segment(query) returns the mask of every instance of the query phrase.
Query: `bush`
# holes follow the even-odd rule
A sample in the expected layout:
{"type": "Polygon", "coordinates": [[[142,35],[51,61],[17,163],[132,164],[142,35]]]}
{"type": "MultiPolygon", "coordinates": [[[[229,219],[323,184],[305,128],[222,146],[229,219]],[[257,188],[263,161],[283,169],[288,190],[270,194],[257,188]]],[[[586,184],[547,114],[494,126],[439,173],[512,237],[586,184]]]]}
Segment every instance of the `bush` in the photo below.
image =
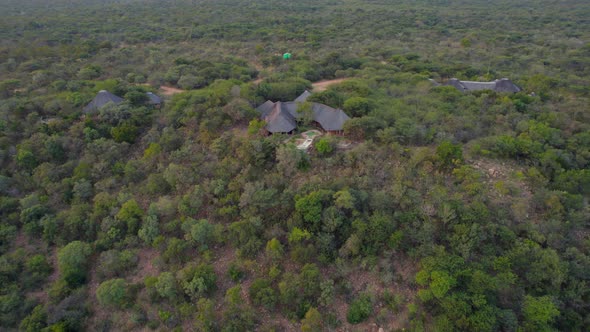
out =
{"type": "Polygon", "coordinates": [[[186,295],[188,295],[191,299],[195,301],[202,297],[209,295],[217,288],[216,283],[217,277],[211,265],[201,264],[199,266],[187,268],[181,272],[180,283],[186,295]]]}
{"type": "Polygon", "coordinates": [[[363,295],[357,299],[352,302],[350,306],[347,314],[347,318],[348,322],[352,324],[356,324],[361,322],[365,320],[371,315],[372,311],[372,305],[370,297],[367,295],[363,295]]]}
{"type": "Polygon", "coordinates": [[[125,306],[128,301],[128,286],[124,279],[117,278],[119,279],[114,279],[108,280],[100,284],[96,291],[96,295],[99,303],[103,306],[114,307],[120,308],[125,306]]]}
{"type": "Polygon", "coordinates": [[[227,272],[229,276],[233,281],[237,282],[244,278],[245,277],[245,273],[242,269],[236,262],[232,262],[229,266],[229,267],[227,272]]]}
{"type": "Polygon", "coordinates": [[[269,281],[265,279],[255,279],[251,285],[249,291],[250,297],[253,303],[257,305],[262,305],[269,309],[273,308],[277,300],[277,296],[269,281]]]}
{"type": "Polygon", "coordinates": [[[41,330],[46,327],[47,319],[47,313],[42,305],[37,305],[29,315],[22,320],[19,326],[19,331],[30,332],[36,332],[41,330]]]}
{"type": "Polygon", "coordinates": [[[331,139],[325,137],[320,139],[314,145],[316,150],[320,156],[326,156],[330,154],[334,149],[333,143],[331,139]]]}
{"type": "Polygon", "coordinates": [[[86,281],[86,276],[88,263],[87,260],[92,252],[91,246],[87,243],[77,241],[73,241],[58,251],[58,265],[62,279],[66,281],[68,285],[75,287],[82,284],[86,281]]]}
{"type": "Polygon", "coordinates": [[[348,99],[344,102],[343,109],[349,116],[354,117],[359,117],[367,115],[371,111],[372,107],[371,103],[368,98],[358,97],[353,97],[348,99]]]}
{"type": "Polygon", "coordinates": [[[448,141],[443,141],[437,148],[436,152],[437,158],[442,168],[453,168],[458,165],[463,161],[463,157],[462,148],[459,144],[455,145],[448,141]]]}
{"type": "Polygon", "coordinates": [[[123,142],[132,143],[135,141],[138,135],[138,128],[131,124],[126,123],[116,127],[111,128],[111,134],[114,140],[119,143],[123,142]]]}
{"type": "Polygon", "coordinates": [[[51,273],[52,269],[51,265],[48,262],[46,256],[42,255],[34,255],[28,259],[25,265],[27,273],[27,277],[30,278],[33,283],[37,283],[43,280],[51,273]]]}

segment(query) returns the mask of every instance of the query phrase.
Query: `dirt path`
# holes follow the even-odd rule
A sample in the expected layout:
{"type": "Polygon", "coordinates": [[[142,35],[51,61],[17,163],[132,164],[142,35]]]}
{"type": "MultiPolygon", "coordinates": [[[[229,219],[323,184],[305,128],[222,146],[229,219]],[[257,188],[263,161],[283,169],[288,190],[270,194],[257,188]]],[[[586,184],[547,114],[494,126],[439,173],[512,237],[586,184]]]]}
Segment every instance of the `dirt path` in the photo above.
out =
{"type": "Polygon", "coordinates": [[[348,78],[341,78],[337,79],[329,80],[324,80],[313,83],[312,84],[313,90],[314,92],[318,92],[325,91],[329,86],[340,83],[344,81],[348,80],[348,78]]]}
{"type": "Polygon", "coordinates": [[[168,96],[184,92],[187,91],[181,89],[168,86],[160,86],[160,90],[161,90],[163,94],[168,96]]]}

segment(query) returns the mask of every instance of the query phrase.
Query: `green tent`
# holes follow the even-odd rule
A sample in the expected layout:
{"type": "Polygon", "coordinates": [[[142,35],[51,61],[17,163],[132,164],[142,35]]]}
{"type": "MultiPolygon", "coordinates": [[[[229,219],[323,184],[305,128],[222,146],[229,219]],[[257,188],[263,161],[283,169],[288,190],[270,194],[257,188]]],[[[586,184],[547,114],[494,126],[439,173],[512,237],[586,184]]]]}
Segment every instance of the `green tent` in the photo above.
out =
{"type": "Polygon", "coordinates": [[[283,59],[284,59],[286,60],[291,58],[292,57],[291,53],[284,53],[283,55],[283,59]]]}

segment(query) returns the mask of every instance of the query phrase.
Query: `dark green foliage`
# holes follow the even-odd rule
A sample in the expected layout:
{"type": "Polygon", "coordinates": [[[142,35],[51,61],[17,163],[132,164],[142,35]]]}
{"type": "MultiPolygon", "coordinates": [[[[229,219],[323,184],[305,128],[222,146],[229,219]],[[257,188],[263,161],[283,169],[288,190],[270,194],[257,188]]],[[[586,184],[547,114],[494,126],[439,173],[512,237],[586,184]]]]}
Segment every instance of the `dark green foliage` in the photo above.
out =
{"type": "Polygon", "coordinates": [[[460,164],[463,160],[463,156],[462,149],[460,145],[455,145],[448,141],[443,141],[437,148],[436,153],[438,161],[441,167],[445,169],[453,168],[460,164]]]}
{"type": "Polygon", "coordinates": [[[254,312],[244,301],[241,295],[241,290],[240,286],[235,286],[235,287],[228,289],[225,296],[225,308],[223,314],[222,326],[221,331],[228,332],[247,331],[253,329],[255,325],[256,319],[254,312]]]}
{"type": "Polygon", "coordinates": [[[60,271],[61,278],[71,287],[76,287],[86,282],[87,270],[89,264],[88,259],[93,250],[88,243],[77,241],[73,241],[58,251],[58,267],[60,271]]]}
{"type": "Polygon", "coordinates": [[[31,257],[27,260],[25,264],[26,276],[30,281],[31,283],[36,284],[43,282],[52,271],[53,269],[47,260],[46,256],[38,254],[31,257]]]}
{"type": "Polygon", "coordinates": [[[215,291],[217,278],[213,270],[212,266],[205,264],[201,264],[195,267],[190,267],[186,268],[180,272],[179,282],[185,294],[194,301],[200,298],[211,294],[215,291]]]}
{"type": "Polygon", "coordinates": [[[119,308],[124,306],[128,303],[129,299],[129,287],[125,280],[119,278],[117,279],[111,279],[104,282],[100,284],[96,291],[96,296],[98,301],[102,306],[113,307],[119,308]]]}
{"type": "Polygon", "coordinates": [[[323,202],[332,194],[328,191],[315,191],[303,197],[297,199],[295,203],[295,210],[300,214],[304,221],[307,228],[313,231],[319,230],[319,226],[321,219],[321,217],[323,202]]]}
{"type": "Polygon", "coordinates": [[[218,237],[215,225],[210,224],[207,220],[195,220],[191,218],[188,218],[183,222],[182,227],[185,233],[185,238],[195,245],[195,246],[201,250],[206,250],[210,246],[215,243],[218,237]]]}
{"type": "Polygon", "coordinates": [[[302,318],[310,307],[316,305],[320,292],[320,287],[321,279],[320,272],[315,264],[306,264],[298,275],[290,274],[288,273],[284,274],[278,286],[280,295],[281,302],[290,310],[289,314],[299,318],[302,318]]]}
{"type": "Polygon", "coordinates": [[[148,99],[147,94],[143,91],[139,91],[135,90],[137,91],[130,91],[126,94],[125,95],[125,99],[129,101],[132,105],[137,106],[139,106],[145,103],[148,99]]]}
{"type": "Polygon", "coordinates": [[[272,309],[275,305],[277,301],[277,296],[275,290],[271,287],[271,283],[265,279],[256,279],[251,283],[249,290],[250,297],[254,304],[264,306],[269,309],[272,309]]]}
{"type": "Polygon", "coordinates": [[[334,142],[331,140],[327,138],[321,138],[313,145],[320,156],[325,156],[330,154],[334,149],[334,142]]]}
{"type": "Polygon", "coordinates": [[[132,124],[125,123],[111,129],[111,134],[114,140],[119,143],[123,142],[132,143],[136,140],[138,133],[138,128],[132,124]]]}
{"type": "Polygon", "coordinates": [[[22,320],[19,326],[19,331],[30,332],[36,332],[41,330],[47,326],[47,314],[42,305],[37,305],[29,315],[22,320]]]}
{"type": "Polygon", "coordinates": [[[346,100],[343,105],[343,109],[349,116],[353,117],[361,117],[367,115],[373,108],[373,106],[368,98],[358,97],[353,97],[346,100]]]}
{"type": "Polygon", "coordinates": [[[372,306],[371,298],[367,295],[363,295],[351,302],[347,314],[347,318],[348,322],[352,324],[356,324],[361,322],[367,319],[371,314],[373,310],[372,306]]]}
{"type": "Polygon", "coordinates": [[[261,83],[258,87],[256,93],[261,97],[266,100],[279,101],[292,101],[297,97],[304,91],[310,87],[310,83],[305,80],[290,80],[288,81],[275,82],[265,83],[261,83]]]}
{"type": "Polygon", "coordinates": [[[227,272],[229,276],[233,281],[237,282],[244,278],[245,274],[239,266],[234,262],[232,264],[231,263],[227,272]]]}

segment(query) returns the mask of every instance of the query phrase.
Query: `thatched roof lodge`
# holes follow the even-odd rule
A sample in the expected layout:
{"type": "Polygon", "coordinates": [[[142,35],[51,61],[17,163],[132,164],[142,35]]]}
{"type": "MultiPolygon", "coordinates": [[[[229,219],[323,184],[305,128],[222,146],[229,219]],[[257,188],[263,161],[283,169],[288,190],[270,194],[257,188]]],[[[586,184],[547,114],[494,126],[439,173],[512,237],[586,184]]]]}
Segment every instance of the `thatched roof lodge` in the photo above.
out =
{"type": "Polygon", "coordinates": [[[110,103],[118,104],[124,101],[124,99],[113,94],[105,90],[99,91],[95,97],[83,110],[84,113],[88,113],[96,111],[107,104],[110,103]]]}
{"type": "Polygon", "coordinates": [[[455,78],[452,78],[443,85],[448,85],[453,86],[462,92],[476,91],[483,90],[492,90],[498,92],[504,92],[515,93],[521,91],[521,88],[516,85],[510,80],[508,78],[504,78],[490,82],[465,81],[461,81],[455,78]]]}
{"type": "MultiPolygon", "coordinates": [[[[259,106],[257,110],[260,114],[262,119],[266,121],[267,124],[265,128],[269,133],[292,133],[297,127],[297,120],[303,117],[301,113],[297,111],[302,102],[306,100],[310,93],[306,91],[294,101],[290,102],[277,102],[267,101],[259,106]]],[[[342,133],[344,122],[351,118],[340,109],[335,109],[326,105],[313,102],[311,105],[312,116],[313,120],[320,128],[329,133],[333,133],[338,134],[342,133]]]]}

